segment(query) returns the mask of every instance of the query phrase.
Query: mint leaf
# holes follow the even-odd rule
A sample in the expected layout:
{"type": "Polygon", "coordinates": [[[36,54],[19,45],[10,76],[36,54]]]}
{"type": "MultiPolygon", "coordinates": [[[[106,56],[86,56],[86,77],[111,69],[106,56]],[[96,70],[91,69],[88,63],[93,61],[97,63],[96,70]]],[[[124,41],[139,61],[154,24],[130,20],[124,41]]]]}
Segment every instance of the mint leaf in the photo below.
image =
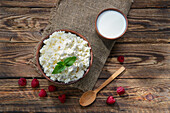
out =
{"type": "Polygon", "coordinates": [[[52,73],[53,74],[61,73],[61,72],[65,70],[66,66],[64,65],[57,64],[55,68],[52,73]]]}
{"type": "Polygon", "coordinates": [[[74,64],[73,63],[76,61],[76,57],[74,56],[72,57],[66,58],[64,61],[64,62],[66,66],[70,66],[74,64]]]}
{"type": "Polygon", "coordinates": [[[74,64],[73,63],[76,61],[76,57],[74,55],[73,57],[69,57],[64,60],[64,62],[60,61],[61,62],[58,62],[53,71],[52,74],[56,74],[60,73],[65,70],[65,68],[70,66],[74,64]]]}
{"type": "Polygon", "coordinates": [[[56,64],[62,65],[65,65],[65,63],[61,61],[56,64]]]}

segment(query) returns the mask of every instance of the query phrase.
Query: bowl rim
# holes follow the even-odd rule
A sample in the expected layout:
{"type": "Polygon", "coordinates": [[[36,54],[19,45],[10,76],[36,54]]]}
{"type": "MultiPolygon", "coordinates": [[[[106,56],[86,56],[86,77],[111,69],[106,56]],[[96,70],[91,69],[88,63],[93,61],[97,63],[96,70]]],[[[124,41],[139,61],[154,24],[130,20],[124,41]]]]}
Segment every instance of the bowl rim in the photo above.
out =
{"type": "Polygon", "coordinates": [[[119,38],[124,35],[127,30],[128,26],[128,21],[126,16],[123,12],[118,9],[114,8],[109,8],[102,10],[97,16],[95,20],[95,27],[96,31],[99,35],[100,36],[103,38],[111,40],[114,40],[119,38]],[[98,30],[97,23],[98,17],[104,12],[109,10],[113,10],[118,12],[122,14],[126,21],[126,27],[124,31],[120,36],[114,38],[110,38],[103,36],[98,30]]]}
{"type": "Polygon", "coordinates": [[[39,44],[38,45],[36,52],[36,63],[38,68],[41,73],[45,78],[53,83],[58,84],[67,85],[75,83],[82,79],[86,76],[90,69],[92,65],[93,60],[93,56],[92,49],[90,44],[88,40],[82,35],[72,30],[64,29],[58,29],[60,30],[56,30],[48,35],[42,39],[41,40],[39,44]],[[90,59],[89,63],[90,63],[88,68],[85,72],[83,76],[84,77],[82,77],[77,80],[66,83],[62,82],[56,80],[56,81],[51,80],[49,77],[47,77],[42,68],[39,62],[39,58],[40,54],[39,52],[43,45],[44,45],[43,42],[44,40],[49,38],[49,36],[55,32],[59,32],[57,31],[65,31],[67,34],[69,32],[78,36],[82,38],[86,41],[88,42],[88,47],[90,47],[91,48],[90,51],[90,56],[91,54],[90,59]]]}

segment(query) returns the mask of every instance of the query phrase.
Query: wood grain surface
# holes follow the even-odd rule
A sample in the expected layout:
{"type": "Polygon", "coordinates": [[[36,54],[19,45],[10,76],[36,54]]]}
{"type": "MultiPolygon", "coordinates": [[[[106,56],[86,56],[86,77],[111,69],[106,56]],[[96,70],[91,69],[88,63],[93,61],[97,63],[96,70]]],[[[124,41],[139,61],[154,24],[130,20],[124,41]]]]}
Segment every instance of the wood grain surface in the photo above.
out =
{"type": "MultiPolygon", "coordinates": [[[[146,112],[154,112],[152,111],[161,112],[168,112],[169,108],[168,103],[169,94],[168,96],[170,84],[168,79],[117,79],[110,84],[98,94],[97,98],[95,102],[95,103],[88,107],[82,107],[78,104],[78,100],[82,93],[82,92],[76,89],[72,88],[64,88],[62,87],[58,88],[58,91],[50,93],[48,92],[48,96],[42,99],[41,100],[38,96],[39,89],[43,88],[47,90],[47,88],[50,83],[43,79],[39,79],[40,83],[41,83],[40,88],[39,88],[35,90],[30,87],[31,79],[27,79],[28,83],[27,87],[23,88],[19,88],[18,84],[17,83],[17,79],[1,79],[0,84],[4,84],[0,86],[0,98],[1,96],[0,102],[1,103],[0,109],[6,111],[35,111],[39,112],[43,111],[48,112],[52,111],[53,112],[107,112],[111,111],[114,112],[119,111],[126,112],[124,111],[133,112],[139,111],[146,112]],[[122,97],[118,96],[115,90],[119,86],[124,86],[127,93],[122,97]],[[116,104],[112,106],[107,105],[106,103],[106,99],[109,95],[113,95],[116,100],[116,104]],[[63,93],[67,95],[66,103],[62,104],[60,103],[57,97],[63,93]]],[[[101,79],[97,82],[96,86],[98,86],[105,81],[101,79]]]]}
{"type": "MultiPolygon", "coordinates": [[[[0,42],[37,42],[41,37],[41,33],[48,23],[49,16],[50,12],[50,8],[21,8],[15,7],[17,8],[11,8],[1,7],[0,10],[1,15],[1,19],[0,24],[1,24],[0,29],[0,42]]],[[[167,12],[170,12],[170,9],[131,9],[129,13],[128,18],[129,24],[127,32],[121,39],[117,40],[117,42],[139,42],[137,43],[144,42],[168,42],[170,41],[169,37],[170,33],[169,29],[169,25],[167,24],[170,20],[170,15],[167,14],[167,12]]]]}
{"type": "Polygon", "coordinates": [[[99,93],[95,103],[88,107],[81,107],[78,103],[79,98],[83,92],[77,89],[68,87],[58,87],[56,92],[51,93],[47,92],[48,96],[42,99],[38,97],[39,90],[43,88],[46,90],[51,83],[46,80],[41,75],[37,74],[33,67],[28,65],[29,61],[33,56],[32,52],[38,41],[41,37],[44,29],[48,23],[51,8],[54,8],[55,3],[59,4],[59,0],[5,0],[1,0],[0,3],[0,112],[79,112],[115,112],[144,113],[142,112],[151,113],[170,113],[170,32],[170,4],[169,0],[135,0],[129,13],[128,18],[129,23],[128,30],[122,38],[117,40],[116,44],[112,50],[108,59],[96,84],[94,89],[101,85],[104,81],[122,65],[126,68],[126,72],[118,77],[99,93]],[[31,89],[31,81],[35,76],[40,82],[40,87],[35,89],[31,89]],[[27,87],[19,87],[17,82],[20,77],[25,77],[27,80],[27,87]],[[118,86],[123,86],[127,93],[121,97],[117,95],[116,90],[118,86]],[[116,103],[110,106],[106,104],[106,98],[111,95],[115,97],[116,103]],[[62,94],[66,94],[67,98],[64,104],[60,103],[57,97],[62,94]],[[119,55],[125,56],[125,62],[121,64],[116,60],[119,55]]]}
{"type": "MultiPolygon", "coordinates": [[[[120,55],[124,55],[125,57],[125,61],[123,65],[124,66],[125,66],[127,70],[124,74],[123,76],[119,76],[119,78],[170,78],[170,76],[166,76],[170,73],[170,58],[169,51],[170,45],[168,44],[164,44],[160,43],[156,44],[144,44],[140,43],[142,44],[116,44],[112,50],[109,57],[106,62],[101,75],[100,74],[100,78],[107,78],[122,65],[117,61],[117,57],[120,55]]],[[[34,71],[32,67],[28,65],[29,60],[33,57],[32,51],[36,45],[38,43],[0,43],[0,69],[2,74],[0,74],[0,78],[9,77],[11,78],[16,77],[42,77],[34,71]],[[6,68],[10,68],[7,71],[6,68]],[[31,70],[33,71],[28,71],[31,70]]]]}

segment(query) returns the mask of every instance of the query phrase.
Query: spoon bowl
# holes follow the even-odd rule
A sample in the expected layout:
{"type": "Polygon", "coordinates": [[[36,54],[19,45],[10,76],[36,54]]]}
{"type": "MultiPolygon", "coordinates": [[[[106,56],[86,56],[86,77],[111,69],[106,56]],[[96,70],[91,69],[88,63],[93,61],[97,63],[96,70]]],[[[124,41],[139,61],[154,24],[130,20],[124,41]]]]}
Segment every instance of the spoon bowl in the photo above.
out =
{"type": "Polygon", "coordinates": [[[85,92],[80,99],[79,102],[81,106],[85,106],[89,105],[94,102],[95,98],[96,100],[96,94],[98,94],[94,91],[90,91],[92,90],[85,92]]]}

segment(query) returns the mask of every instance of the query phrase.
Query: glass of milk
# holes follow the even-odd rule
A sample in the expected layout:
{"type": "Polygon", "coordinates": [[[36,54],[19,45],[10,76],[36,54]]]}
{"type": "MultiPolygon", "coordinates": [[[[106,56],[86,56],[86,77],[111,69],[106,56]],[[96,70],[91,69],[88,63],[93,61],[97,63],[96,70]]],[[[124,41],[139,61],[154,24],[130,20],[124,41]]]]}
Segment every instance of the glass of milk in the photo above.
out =
{"type": "Polygon", "coordinates": [[[95,27],[98,34],[102,37],[108,39],[112,39],[110,40],[116,39],[122,36],[126,31],[128,26],[128,22],[126,17],[120,10],[113,8],[108,8],[110,9],[105,9],[99,13],[96,19],[95,23],[95,27]]]}

